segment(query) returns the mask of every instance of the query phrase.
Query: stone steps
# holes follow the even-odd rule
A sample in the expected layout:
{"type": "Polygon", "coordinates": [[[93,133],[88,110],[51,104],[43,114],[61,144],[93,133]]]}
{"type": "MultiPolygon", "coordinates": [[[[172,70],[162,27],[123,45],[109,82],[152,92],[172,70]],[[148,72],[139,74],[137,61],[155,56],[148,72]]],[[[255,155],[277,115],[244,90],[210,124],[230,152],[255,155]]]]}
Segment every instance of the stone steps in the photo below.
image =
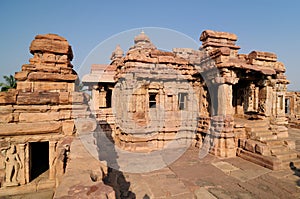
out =
{"type": "Polygon", "coordinates": [[[262,141],[276,140],[277,139],[277,135],[267,135],[263,136],[260,136],[256,137],[257,140],[262,141]]]}
{"type": "Polygon", "coordinates": [[[269,122],[264,120],[247,120],[246,124],[245,122],[245,127],[253,127],[251,128],[256,127],[269,127],[269,122]]]}
{"type": "Polygon", "coordinates": [[[284,144],[284,140],[279,139],[275,139],[273,140],[267,140],[261,141],[264,143],[268,146],[270,147],[275,146],[282,146],[284,144]]]}
{"type": "Polygon", "coordinates": [[[273,135],[273,132],[269,131],[259,131],[257,132],[252,132],[251,135],[255,137],[261,137],[271,135],[273,135]]]}
{"type": "Polygon", "coordinates": [[[276,140],[278,136],[272,134],[274,133],[270,130],[269,123],[270,122],[263,120],[252,120],[254,121],[249,120],[246,122],[248,122],[245,129],[246,129],[246,132],[251,135],[252,138],[258,141],[262,141],[260,142],[271,140],[276,140]]]}
{"type": "MultiPolygon", "coordinates": [[[[271,130],[269,121],[259,120],[248,120],[244,122],[245,130],[255,146],[248,147],[242,147],[237,151],[240,151],[239,156],[271,169],[277,170],[284,169],[291,169],[289,164],[294,163],[295,167],[300,168],[300,160],[297,153],[293,148],[292,144],[286,136],[281,138],[279,134],[276,134],[271,130]],[[251,149],[255,148],[255,150],[251,149]]],[[[279,126],[276,130],[280,132],[286,130],[285,127],[281,127],[279,126]]]]}
{"type": "Polygon", "coordinates": [[[251,133],[258,132],[263,132],[270,131],[268,127],[247,127],[245,128],[247,132],[251,133]]]}

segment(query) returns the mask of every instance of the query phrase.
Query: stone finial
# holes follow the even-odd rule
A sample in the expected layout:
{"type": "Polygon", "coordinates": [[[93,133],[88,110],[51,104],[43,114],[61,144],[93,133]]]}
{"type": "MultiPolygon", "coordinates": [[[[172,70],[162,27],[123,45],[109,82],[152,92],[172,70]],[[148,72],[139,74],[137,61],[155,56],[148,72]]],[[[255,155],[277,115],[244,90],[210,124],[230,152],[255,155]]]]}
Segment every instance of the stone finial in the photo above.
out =
{"type": "Polygon", "coordinates": [[[134,47],[133,47],[130,49],[135,48],[143,48],[152,49],[156,49],[156,48],[152,43],[149,38],[145,33],[146,32],[142,31],[141,32],[139,35],[135,36],[134,41],[134,47]]]}
{"type": "Polygon", "coordinates": [[[135,36],[134,40],[135,44],[139,42],[151,42],[149,38],[145,33],[143,30],[142,30],[140,34],[136,36],[135,36]]]}
{"type": "Polygon", "coordinates": [[[120,46],[121,45],[117,45],[114,51],[113,51],[110,59],[113,60],[121,58],[124,56],[124,53],[120,46]]]}

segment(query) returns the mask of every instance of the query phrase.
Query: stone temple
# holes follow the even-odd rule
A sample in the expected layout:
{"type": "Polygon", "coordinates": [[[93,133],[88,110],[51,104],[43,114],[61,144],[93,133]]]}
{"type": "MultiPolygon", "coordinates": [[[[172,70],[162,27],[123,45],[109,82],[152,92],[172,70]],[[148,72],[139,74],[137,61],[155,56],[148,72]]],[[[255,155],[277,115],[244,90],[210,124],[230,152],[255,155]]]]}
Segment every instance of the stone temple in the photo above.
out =
{"type": "MultiPolygon", "coordinates": [[[[237,38],[236,34],[206,30],[201,35],[202,46],[197,50],[182,48],[174,48],[172,52],[167,52],[159,50],[152,44],[148,36],[143,32],[134,38],[134,44],[125,55],[119,45],[112,54],[110,64],[92,65],[91,74],[84,76],[83,82],[91,88],[94,108],[100,125],[112,132],[114,143],[122,148],[132,151],[150,151],[160,149],[175,139],[183,141],[189,139],[192,144],[198,147],[206,147],[207,142],[214,142],[207,150],[214,155],[222,157],[230,157],[239,156],[271,169],[279,169],[289,166],[290,161],[299,162],[297,154],[294,150],[296,145],[288,136],[288,121],[286,104],[288,99],[287,88],[288,81],[285,75],[285,66],[279,61],[274,53],[254,51],[247,55],[238,53],[240,47],[236,45],[237,38]]],[[[300,117],[295,116],[293,121],[300,117]]]]}
{"type": "MultiPolygon", "coordinates": [[[[160,150],[175,142],[178,147],[190,145],[221,158],[240,157],[273,170],[287,169],[291,162],[300,165],[300,159],[295,149],[295,141],[289,138],[288,126],[300,128],[300,94],[296,92],[287,92],[289,82],[286,78],[284,64],[278,61],[275,53],[253,51],[248,54],[239,54],[240,47],[236,45],[237,38],[236,34],[206,30],[199,36],[202,44],[198,50],[186,48],[175,48],[170,52],[159,50],[143,31],[134,38],[134,44],[125,54],[119,45],[112,54],[110,64],[95,64],[91,66],[91,72],[83,77],[82,81],[91,91],[91,96],[79,91],[78,77],[71,63],[73,56],[71,47],[66,39],[55,34],[37,35],[31,44],[30,51],[33,55],[28,64],[23,65],[21,71],[16,73],[17,88],[0,93],[0,191],[17,190],[29,185],[40,176],[45,176],[32,190],[43,189],[44,186],[63,190],[66,169],[77,171],[69,163],[70,157],[79,158],[76,147],[70,148],[80,131],[96,132],[98,126],[116,146],[128,152],[147,153],[160,150]],[[78,119],[86,122],[75,125],[78,119]],[[92,122],[95,118],[96,124],[92,122]]],[[[101,168],[101,172],[97,171],[89,173],[94,181],[100,181],[97,189],[106,194],[106,198],[115,198],[114,190],[103,184],[102,178],[110,172],[109,165],[94,163],[101,168]]],[[[85,167],[92,168],[93,163],[89,161],[85,167]]]]}

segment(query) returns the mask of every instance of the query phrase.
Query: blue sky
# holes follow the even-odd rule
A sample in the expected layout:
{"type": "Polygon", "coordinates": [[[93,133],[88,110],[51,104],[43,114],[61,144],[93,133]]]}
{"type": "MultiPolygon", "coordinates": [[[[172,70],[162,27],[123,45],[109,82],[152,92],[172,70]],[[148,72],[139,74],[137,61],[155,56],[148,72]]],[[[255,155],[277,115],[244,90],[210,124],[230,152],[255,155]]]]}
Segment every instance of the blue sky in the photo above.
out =
{"type": "Polygon", "coordinates": [[[66,38],[72,46],[75,57],[73,63],[75,70],[79,69],[88,55],[97,45],[113,35],[130,29],[146,27],[159,27],[172,29],[187,35],[196,41],[200,47],[199,36],[203,30],[208,29],[231,32],[237,34],[239,39],[237,43],[241,48],[240,53],[248,53],[253,50],[268,51],[276,53],[279,60],[283,62],[287,69],[287,75],[291,82],[289,89],[300,90],[300,77],[298,59],[300,55],[300,1],[271,1],[264,0],[240,1],[207,1],[196,0],[192,1],[157,1],[137,1],[133,0],[123,1],[80,1],[72,0],[61,1],[57,0],[45,1],[30,1],[2,0],[0,4],[0,22],[1,26],[0,41],[0,76],[11,74],[21,69],[22,64],[26,64],[31,56],[28,49],[31,42],[37,34],[56,33],[66,38]]]}

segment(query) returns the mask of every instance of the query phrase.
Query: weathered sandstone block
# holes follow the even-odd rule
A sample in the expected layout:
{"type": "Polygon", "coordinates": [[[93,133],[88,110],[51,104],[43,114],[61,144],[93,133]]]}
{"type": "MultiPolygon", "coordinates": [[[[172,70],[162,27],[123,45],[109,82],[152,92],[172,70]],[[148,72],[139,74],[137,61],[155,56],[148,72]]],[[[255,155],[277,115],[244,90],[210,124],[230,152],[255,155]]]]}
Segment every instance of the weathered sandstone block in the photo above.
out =
{"type": "Polygon", "coordinates": [[[59,93],[57,92],[38,92],[28,93],[20,92],[17,98],[17,104],[20,105],[24,104],[30,105],[51,104],[58,104],[59,102],[59,93]]]}
{"type": "Polygon", "coordinates": [[[30,45],[30,51],[33,55],[36,52],[47,52],[51,53],[68,54],[72,61],[73,55],[72,51],[66,39],[62,37],[55,34],[46,34],[44,35],[37,35],[30,45]]]}
{"type": "Polygon", "coordinates": [[[22,122],[27,122],[32,123],[46,121],[55,121],[59,120],[59,113],[57,112],[47,112],[43,113],[20,113],[19,117],[19,121],[22,122]]]}
{"type": "Polygon", "coordinates": [[[3,136],[23,135],[43,134],[50,133],[57,133],[61,132],[61,123],[59,122],[35,122],[34,124],[30,123],[12,123],[0,124],[0,135],[3,136]]]}
{"type": "Polygon", "coordinates": [[[62,124],[62,131],[64,134],[65,135],[73,135],[74,133],[74,131],[75,125],[73,120],[65,120],[67,121],[63,121],[62,124]]]}
{"type": "Polygon", "coordinates": [[[16,72],[15,75],[15,79],[19,81],[23,81],[26,80],[29,73],[28,71],[19,71],[21,72],[16,72]]]}
{"type": "Polygon", "coordinates": [[[75,74],[59,74],[51,73],[37,72],[33,72],[28,75],[28,80],[31,81],[53,81],[51,82],[61,81],[66,82],[71,81],[75,81],[77,79],[77,75],[75,74]]]}
{"type": "Polygon", "coordinates": [[[11,104],[15,104],[16,102],[16,97],[18,92],[15,90],[10,90],[7,92],[0,92],[0,104],[4,104],[6,105],[11,104]]]}

